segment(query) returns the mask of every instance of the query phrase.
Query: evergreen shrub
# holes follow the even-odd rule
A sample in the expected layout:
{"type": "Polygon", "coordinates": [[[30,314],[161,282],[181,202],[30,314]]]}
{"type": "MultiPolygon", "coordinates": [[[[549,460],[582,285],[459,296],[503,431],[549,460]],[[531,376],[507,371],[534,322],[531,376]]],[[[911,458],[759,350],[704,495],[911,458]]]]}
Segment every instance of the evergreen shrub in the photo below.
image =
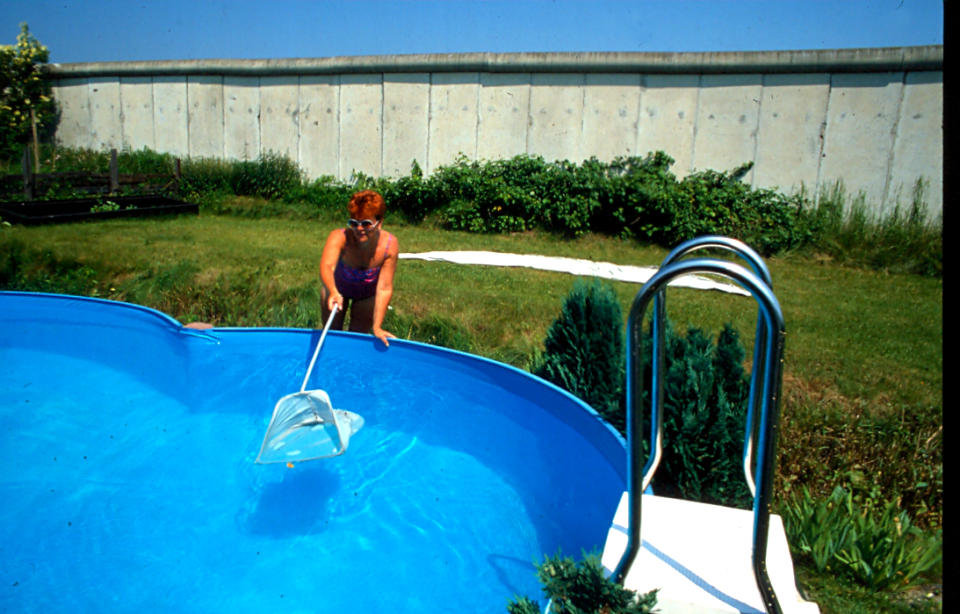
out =
{"type": "Polygon", "coordinates": [[[623,406],[625,362],[622,310],[616,294],[610,285],[594,280],[590,282],[578,281],[564,302],[559,317],[552,323],[545,340],[545,351],[533,373],[577,396],[596,410],[603,418],[623,433],[625,426],[625,415],[623,406]]]}
{"type": "MultiPolygon", "coordinates": [[[[745,353],[737,332],[728,324],[724,326],[715,343],[701,329],[689,328],[685,337],[676,334],[667,322],[665,341],[664,408],[664,453],[652,485],[656,493],[730,506],[748,507],[752,501],[742,470],[742,456],[749,391],[749,380],[742,367],[745,353]]],[[[649,390],[649,370],[645,390],[649,390]]]]}
{"type": "MultiPolygon", "coordinates": [[[[741,466],[750,380],[743,367],[745,351],[736,330],[726,324],[715,342],[700,329],[690,328],[685,336],[677,334],[668,321],[665,328],[664,417],[664,453],[653,483],[654,491],[662,494],[723,505],[748,507],[751,501],[741,466]]],[[[565,300],[558,317],[551,326],[545,340],[545,350],[533,372],[582,399],[623,434],[626,427],[625,386],[625,345],[622,310],[612,287],[595,280],[591,283],[578,282],[565,300]]],[[[645,355],[645,392],[650,390],[649,356],[645,355]]],[[[650,348],[650,332],[645,332],[644,348],[650,348]]],[[[644,452],[649,445],[644,437],[644,452]]],[[[648,397],[642,406],[649,407],[648,397]]]]}

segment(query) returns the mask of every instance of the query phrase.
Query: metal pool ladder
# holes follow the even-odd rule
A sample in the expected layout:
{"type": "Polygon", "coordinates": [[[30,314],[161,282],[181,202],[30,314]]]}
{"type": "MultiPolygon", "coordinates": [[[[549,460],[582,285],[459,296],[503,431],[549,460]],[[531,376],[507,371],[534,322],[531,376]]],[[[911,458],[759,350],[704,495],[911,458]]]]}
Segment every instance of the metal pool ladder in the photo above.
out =
{"type": "Polygon", "coordinates": [[[622,585],[641,548],[641,509],[644,492],[650,483],[662,457],[666,286],[672,279],[691,274],[714,274],[731,279],[750,292],[759,305],[743,452],[743,472],[753,499],[751,566],[764,609],[769,614],[783,612],[767,571],[767,548],[779,418],[779,409],[785,329],[781,308],[773,292],[769,271],[759,255],[744,243],[727,237],[705,236],[682,243],[666,257],[658,272],[644,285],[635,298],[628,319],[626,381],[628,464],[627,519],[627,542],[625,551],[613,571],[612,578],[622,585]],[[651,355],[651,386],[650,453],[645,465],[640,468],[640,441],[643,435],[643,376],[645,355],[651,355]],[[736,263],[716,258],[684,258],[692,253],[705,248],[726,250],[746,261],[750,270],[736,263]],[[642,325],[646,311],[652,301],[654,310],[651,321],[650,350],[645,352],[642,325]]]}

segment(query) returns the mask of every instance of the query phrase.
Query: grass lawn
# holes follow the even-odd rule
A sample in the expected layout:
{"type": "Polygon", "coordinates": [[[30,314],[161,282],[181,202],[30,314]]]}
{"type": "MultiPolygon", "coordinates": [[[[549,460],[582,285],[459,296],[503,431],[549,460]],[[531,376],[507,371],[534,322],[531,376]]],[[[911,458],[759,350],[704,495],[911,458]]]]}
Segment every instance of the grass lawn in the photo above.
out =
{"type": "MultiPolygon", "coordinates": [[[[793,254],[769,259],[775,292],[784,310],[787,331],[779,492],[802,485],[825,494],[840,482],[888,500],[899,496],[918,522],[933,528],[942,523],[942,280],[848,268],[812,254],[793,254]]],[[[310,220],[273,217],[258,219],[203,213],[199,216],[49,226],[0,228],[0,286],[79,293],[129,301],[157,308],[184,322],[201,319],[219,325],[320,327],[318,264],[325,236],[343,222],[338,217],[310,220]]],[[[398,267],[393,308],[385,327],[399,336],[453,345],[527,369],[537,357],[549,327],[577,278],[543,271],[403,260],[398,267]]],[[[581,258],[627,265],[658,266],[666,250],[593,234],[573,241],[535,232],[510,235],[482,235],[445,231],[427,225],[390,224],[385,227],[399,237],[401,251],[484,250],[581,258]]],[[[679,330],[694,325],[715,335],[724,323],[733,322],[750,349],[757,311],[753,299],[711,291],[670,289],[669,316],[679,330]]],[[[824,612],[937,611],[936,605],[906,605],[902,598],[888,594],[873,595],[866,610],[863,589],[801,571],[802,583],[824,612]]],[[[639,285],[611,282],[626,314],[639,285]]]]}

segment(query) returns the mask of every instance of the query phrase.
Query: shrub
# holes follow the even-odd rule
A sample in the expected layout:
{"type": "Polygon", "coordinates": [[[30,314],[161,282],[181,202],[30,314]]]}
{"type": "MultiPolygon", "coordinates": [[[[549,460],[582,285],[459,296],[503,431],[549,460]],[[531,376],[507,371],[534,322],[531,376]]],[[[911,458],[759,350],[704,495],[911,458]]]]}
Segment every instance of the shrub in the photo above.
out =
{"type": "MultiPolygon", "coordinates": [[[[741,463],[749,389],[749,381],[743,367],[745,352],[736,330],[725,324],[715,343],[700,329],[690,328],[685,337],[676,334],[668,321],[665,330],[664,417],[664,454],[653,483],[654,492],[711,503],[748,507],[752,500],[743,477],[741,463]]],[[[578,282],[565,300],[560,314],[548,330],[544,352],[533,372],[584,400],[621,433],[625,433],[626,413],[624,393],[625,375],[625,343],[622,327],[623,318],[619,302],[612,288],[595,280],[591,283],[578,282]]],[[[645,392],[650,390],[650,360],[645,356],[645,392]]],[[[650,348],[650,335],[647,331],[643,347],[650,348]]],[[[645,399],[643,407],[649,407],[649,399],[645,399]]]]}
{"type": "Polygon", "coordinates": [[[940,529],[925,534],[913,524],[906,512],[900,510],[900,501],[890,501],[877,513],[856,505],[850,492],[838,486],[826,500],[815,501],[806,489],[783,504],[782,513],[786,532],[792,547],[797,554],[812,563],[819,572],[829,572],[845,575],[874,590],[887,588],[902,589],[908,587],[925,574],[936,570],[942,563],[942,533],[940,529]]]}
{"type": "Polygon", "coordinates": [[[430,186],[423,180],[422,171],[415,159],[411,166],[411,172],[409,176],[400,178],[393,182],[389,182],[381,188],[381,193],[390,208],[400,212],[411,222],[417,223],[423,220],[436,206],[431,194],[430,186]]]}
{"type": "Polygon", "coordinates": [[[666,328],[665,345],[663,457],[653,482],[654,492],[695,500],[732,506],[749,507],[752,500],[743,476],[741,464],[749,386],[748,379],[742,367],[745,353],[736,330],[726,324],[718,337],[716,344],[700,329],[690,328],[685,337],[675,334],[668,322],[666,328]]]}
{"type": "MultiPolygon", "coordinates": [[[[594,555],[587,556],[578,564],[571,558],[562,558],[558,555],[537,566],[538,577],[543,587],[543,592],[551,601],[549,611],[556,614],[647,614],[653,612],[656,604],[656,590],[640,596],[607,578],[599,559],[594,555]]],[[[506,610],[512,614],[541,614],[537,603],[526,597],[520,597],[510,602],[506,610]]]]}
{"type": "Polygon", "coordinates": [[[578,281],[565,300],[560,314],[550,327],[545,342],[545,350],[540,363],[533,371],[537,375],[563,388],[585,401],[610,423],[623,432],[625,427],[623,404],[624,353],[623,316],[616,294],[610,285],[595,280],[591,283],[578,281]]]}

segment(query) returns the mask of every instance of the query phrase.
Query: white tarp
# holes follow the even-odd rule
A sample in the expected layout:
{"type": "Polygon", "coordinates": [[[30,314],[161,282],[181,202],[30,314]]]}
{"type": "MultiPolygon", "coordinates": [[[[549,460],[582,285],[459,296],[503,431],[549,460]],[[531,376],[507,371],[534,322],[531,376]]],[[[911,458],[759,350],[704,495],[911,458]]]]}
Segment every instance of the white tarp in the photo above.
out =
{"type": "MultiPolygon", "coordinates": [[[[641,267],[569,258],[482,251],[431,251],[419,253],[401,253],[399,258],[467,264],[530,268],[571,274],[581,276],[589,276],[634,283],[643,284],[657,271],[657,267],[641,267]]],[[[734,284],[721,282],[702,276],[688,275],[669,282],[672,286],[721,291],[739,295],[750,296],[749,292],[734,284]]]]}

